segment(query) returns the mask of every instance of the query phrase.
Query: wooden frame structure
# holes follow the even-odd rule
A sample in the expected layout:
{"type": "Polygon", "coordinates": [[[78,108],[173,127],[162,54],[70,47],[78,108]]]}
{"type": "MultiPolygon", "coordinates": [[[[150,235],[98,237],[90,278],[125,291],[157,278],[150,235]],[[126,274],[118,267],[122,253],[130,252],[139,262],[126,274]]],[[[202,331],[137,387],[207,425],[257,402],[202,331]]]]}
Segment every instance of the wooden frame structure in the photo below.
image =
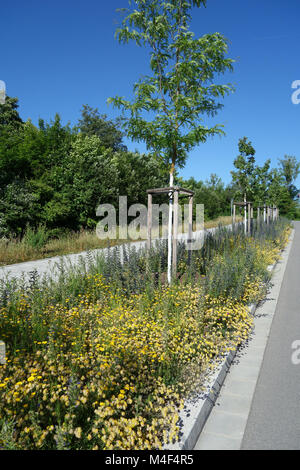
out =
{"type": "Polygon", "coordinates": [[[193,191],[176,186],[170,187],[147,189],[148,199],[147,226],[147,248],[150,249],[152,240],[151,236],[152,234],[152,199],[154,195],[168,194],[170,198],[173,194],[173,215],[172,228],[173,226],[172,235],[172,271],[174,275],[177,270],[177,248],[178,226],[178,208],[179,194],[185,197],[188,196],[189,198],[188,227],[188,241],[191,241],[192,237],[193,208],[193,199],[194,193],[193,191]]]}
{"type": "Polygon", "coordinates": [[[267,206],[265,204],[262,206],[258,206],[257,209],[257,221],[261,220],[260,219],[260,211],[262,208],[263,212],[263,218],[264,222],[267,222],[267,206]]]}
{"type": "MultiPolygon", "coordinates": [[[[268,206],[265,204],[262,206],[256,206],[257,212],[257,221],[261,220],[260,219],[260,210],[263,209],[263,220],[269,225],[270,220],[274,220],[278,219],[279,215],[279,210],[277,206],[268,206]]],[[[248,201],[244,202],[233,202],[233,207],[232,224],[235,225],[236,206],[243,207],[247,207],[248,209],[247,232],[250,233],[251,229],[251,221],[254,218],[253,213],[253,203],[248,201]]]]}
{"type": "Polygon", "coordinates": [[[269,223],[270,219],[274,220],[278,219],[279,215],[279,210],[277,206],[270,206],[265,205],[261,206],[258,206],[257,209],[257,220],[260,220],[260,209],[263,209],[264,212],[262,213],[264,214],[263,219],[265,222],[269,223]]]}
{"type": "Polygon", "coordinates": [[[235,223],[236,211],[236,207],[242,207],[248,212],[247,225],[245,225],[245,232],[251,233],[251,221],[253,217],[253,203],[249,201],[239,202],[234,202],[233,200],[233,206],[232,225],[236,224],[235,223]]]}

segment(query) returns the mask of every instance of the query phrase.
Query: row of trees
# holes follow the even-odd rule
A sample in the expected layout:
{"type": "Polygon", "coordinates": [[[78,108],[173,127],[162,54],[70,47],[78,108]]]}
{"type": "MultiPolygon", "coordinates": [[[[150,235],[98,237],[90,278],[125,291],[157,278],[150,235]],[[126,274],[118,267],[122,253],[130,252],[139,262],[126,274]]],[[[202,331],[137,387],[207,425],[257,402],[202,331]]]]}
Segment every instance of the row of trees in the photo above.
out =
{"type": "Polygon", "coordinates": [[[234,191],[234,199],[238,196],[243,200],[247,200],[253,202],[256,206],[265,204],[278,206],[281,212],[290,218],[298,217],[298,203],[295,201],[299,191],[294,184],[300,172],[300,165],[295,156],[285,155],[283,159],[279,159],[277,168],[271,168],[271,160],[269,159],[261,166],[257,165],[255,159],[255,150],[251,142],[245,137],[240,139],[238,144],[239,154],[234,161],[235,170],[231,171],[234,191]]]}
{"type": "Polygon", "coordinates": [[[195,192],[194,201],[199,204],[204,204],[205,208],[205,220],[212,219],[224,215],[230,215],[233,201],[241,201],[245,200],[253,202],[255,207],[266,205],[276,205],[279,209],[281,214],[291,219],[300,218],[300,208],[298,200],[299,191],[294,183],[299,174],[300,168],[300,164],[294,156],[285,155],[282,159],[278,159],[278,165],[275,169],[271,167],[271,160],[269,159],[261,166],[257,165],[254,157],[255,151],[251,143],[245,137],[240,139],[238,145],[240,153],[234,161],[234,170],[231,171],[232,181],[227,185],[215,174],[211,174],[210,178],[205,181],[197,181],[193,177],[185,181],[181,179],[179,184],[195,192]],[[245,153],[246,148],[251,149],[252,154],[245,153]]]}
{"type": "MultiPolygon", "coordinates": [[[[81,116],[76,126],[63,126],[58,113],[50,123],[46,123],[41,119],[36,127],[31,121],[23,122],[18,113],[18,99],[7,97],[5,104],[0,105],[0,236],[22,236],[27,225],[36,227],[40,224],[45,225],[52,234],[67,230],[78,230],[82,228],[93,228],[97,222],[96,207],[102,203],[111,203],[118,207],[118,196],[127,195],[129,205],[139,202],[146,205],[146,189],[152,187],[160,187],[168,185],[168,167],[163,165],[155,155],[148,155],[128,151],[122,140],[123,135],[118,120],[114,122],[87,105],[82,106],[81,116]]],[[[245,137],[238,142],[239,154],[234,161],[234,169],[232,173],[232,182],[226,186],[216,174],[212,174],[206,182],[192,178],[185,181],[175,173],[175,183],[195,191],[195,202],[205,204],[205,218],[210,219],[223,215],[230,215],[231,200],[247,198],[257,204],[276,204],[280,209],[281,213],[295,219],[298,210],[295,198],[298,192],[294,184],[299,172],[300,165],[294,156],[286,156],[280,160],[278,168],[271,168],[269,159],[262,167],[255,163],[255,150],[251,142],[245,137]]]]}

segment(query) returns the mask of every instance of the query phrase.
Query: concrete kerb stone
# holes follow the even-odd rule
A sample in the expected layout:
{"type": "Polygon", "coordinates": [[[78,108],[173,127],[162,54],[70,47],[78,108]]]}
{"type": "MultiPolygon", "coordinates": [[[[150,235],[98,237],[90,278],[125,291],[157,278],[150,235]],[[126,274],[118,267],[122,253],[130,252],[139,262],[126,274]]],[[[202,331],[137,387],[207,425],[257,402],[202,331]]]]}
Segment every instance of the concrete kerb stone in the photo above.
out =
{"type": "Polygon", "coordinates": [[[5,344],[3,341],[0,341],[0,364],[2,364],[2,365],[6,363],[6,359],[5,344]]]}
{"type": "MultiPolygon", "coordinates": [[[[207,379],[201,392],[193,398],[187,399],[183,409],[180,413],[179,417],[180,425],[179,440],[174,444],[169,444],[164,446],[164,450],[193,450],[213,407],[214,407],[223,383],[237,352],[242,345],[239,345],[224,357],[219,358],[216,366],[213,371],[207,379]]],[[[260,302],[256,302],[249,306],[250,313],[253,317],[260,302]]],[[[267,269],[272,275],[278,262],[277,260],[274,264],[268,266],[267,269]]],[[[289,240],[291,243],[294,233],[293,229],[289,240]]]]}
{"type": "Polygon", "coordinates": [[[206,391],[200,392],[199,396],[186,401],[183,412],[180,413],[180,432],[181,438],[179,442],[175,444],[165,446],[165,450],[191,450],[193,449],[202,430],[218,397],[221,388],[231,364],[236,354],[236,350],[229,353],[222,361],[221,359],[205,385],[206,391]]]}

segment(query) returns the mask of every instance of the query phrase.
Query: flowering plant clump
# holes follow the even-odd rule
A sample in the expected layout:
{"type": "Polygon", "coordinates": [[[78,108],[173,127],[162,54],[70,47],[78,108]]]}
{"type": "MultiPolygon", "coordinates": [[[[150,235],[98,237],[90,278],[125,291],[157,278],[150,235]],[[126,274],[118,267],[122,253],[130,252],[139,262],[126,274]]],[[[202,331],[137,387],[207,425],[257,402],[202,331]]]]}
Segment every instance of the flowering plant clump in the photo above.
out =
{"type": "MultiPolygon", "coordinates": [[[[243,282],[230,289],[227,279],[222,283],[217,280],[217,271],[222,277],[222,269],[230,271],[226,264],[228,254],[226,250],[216,255],[207,266],[207,271],[193,282],[188,278],[183,282],[175,282],[172,286],[160,285],[130,293],[118,282],[114,282],[101,273],[81,274],[81,281],[60,296],[44,286],[37,285],[4,297],[0,313],[0,336],[7,344],[7,362],[0,366],[0,448],[30,449],[160,449],[163,445],[178,440],[178,416],[184,400],[196,385],[201,387],[201,379],[215,359],[220,357],[239,345],[249,336],[253,320],[249,312],[248,303],[261,298],[267,264],[278,257],[288,235],[287,229],[282,229],[285,235],[273,241],[259,243],[251,238],[242,240],[240,252],[247,246],[248,254],[242,269],[243,282]],[[223,287],[218,293],[212,289],[212,279],[223,287]]],[[[232,246],[232,257],[237,247],[235,242],[232,246]]]]}

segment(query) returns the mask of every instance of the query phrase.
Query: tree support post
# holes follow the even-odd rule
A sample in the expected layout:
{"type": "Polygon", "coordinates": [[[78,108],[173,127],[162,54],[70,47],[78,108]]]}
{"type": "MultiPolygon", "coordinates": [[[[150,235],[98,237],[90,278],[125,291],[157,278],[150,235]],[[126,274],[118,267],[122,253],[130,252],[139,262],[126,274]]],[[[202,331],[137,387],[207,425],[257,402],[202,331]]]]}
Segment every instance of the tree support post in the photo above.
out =
{"type": "Polygon", "coordinates": [[[189,196],[189,204],[188,223],[188,245],[187,243],[188,251],[188,263],[190,266],[191,258],[191,251],[190,247],[192,242],[193,224],[193,195],[189,196]]]}
{"type": "Polygon", "coordinates": [[[177,276],[177,248],[178,228],[178,192],[176,189],[173,194],[174,198],[173,203],[173,236],[172,257],[172,272],[173,276],[177,276]]]}
{"type": "Polygon", "coordinates": [[[233,229],[235,224],[236,218],[236,205],[237,204],[233,203],[233,208],[232,223],[233,228],[232,226],[233,229]]]}
{"type": "Polygon", "coordinates": [[[148,250],[151,248],[151,244],[152,226],[152,194],[150,193],[148,193],[148,202],[147,221],[147,248],[148,250]]]}
{"type": "Polygon", "coordinates": [[[246,196],[244,196],[244,232],[246,235],[247,231],[247,207],[246,196]]]}
{"type": "Polygon", "coordinates": [[[152,231],[152,195],[168,194],[169,198],[169,227],[171,224],[171,230],[168,234],[168,260],[167,271],[168,283],[171,283],[172,275],[177,275],[177,248],[178,230],[179,208],[179,194],[189,197],[189,211],[188,218],[189,222],[188,227],[188,236],[190,241],[192,240],[193,204],[193,197],[194,193],[193,191],[176,186],[171,186],[173,187],[149,189],[147,190],[148,198],[147,223],[147,248],[151,249],[152,231]]]}
{"type": "Polygon", "coordinates": [[[248,205],[248,218],[247,231],[249,235],[251,232],[251,203],[246,204],[248,205]]]}
{"type": "Polygon", "coordinates": [[[4,342],[0,340],[0,364],[4,365],[6,362],[6,357],[5,344],[4,342]]]}

